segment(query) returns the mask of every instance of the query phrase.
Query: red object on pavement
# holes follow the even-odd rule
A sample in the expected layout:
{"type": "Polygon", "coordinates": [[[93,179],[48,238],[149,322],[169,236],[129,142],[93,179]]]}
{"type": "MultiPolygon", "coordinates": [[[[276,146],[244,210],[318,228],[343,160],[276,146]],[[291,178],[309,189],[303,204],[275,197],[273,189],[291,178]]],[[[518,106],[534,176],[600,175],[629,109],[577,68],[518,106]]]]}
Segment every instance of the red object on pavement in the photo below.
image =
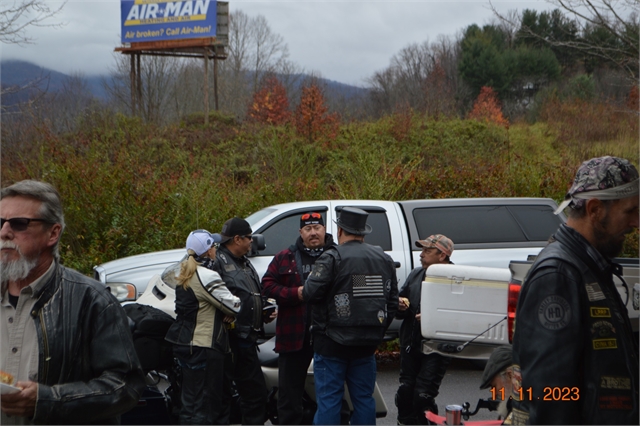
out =
{"type": "MultiPolygon", "coordinates": [[[[477,426],[502,425],[504,421],[500,420],[481,420],[477,421],[463,421],[462,424],[469,426],[477,426]]],[[[437,415],[429,411],[426,411],[425,414],[426,417],[429,421],[438,425],[447,425],[445,417],[437,415]]]]}

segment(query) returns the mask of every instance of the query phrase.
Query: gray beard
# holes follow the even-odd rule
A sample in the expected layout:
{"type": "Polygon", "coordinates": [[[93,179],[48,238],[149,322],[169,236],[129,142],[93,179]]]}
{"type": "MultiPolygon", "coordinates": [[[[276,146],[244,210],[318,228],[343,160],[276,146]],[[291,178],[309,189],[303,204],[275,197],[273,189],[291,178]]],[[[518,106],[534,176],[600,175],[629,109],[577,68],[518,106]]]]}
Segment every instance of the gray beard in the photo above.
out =
{"type": "Polygon", "coordinates": [[[8,261],[0,260],[0,273],[2,286],[9,282],[13,282],[25,279],[29,274],[37,265],[38,258],[32,259],[30,260],[26,258],[20,253],[20,259],[13,261],[8,261]]]}

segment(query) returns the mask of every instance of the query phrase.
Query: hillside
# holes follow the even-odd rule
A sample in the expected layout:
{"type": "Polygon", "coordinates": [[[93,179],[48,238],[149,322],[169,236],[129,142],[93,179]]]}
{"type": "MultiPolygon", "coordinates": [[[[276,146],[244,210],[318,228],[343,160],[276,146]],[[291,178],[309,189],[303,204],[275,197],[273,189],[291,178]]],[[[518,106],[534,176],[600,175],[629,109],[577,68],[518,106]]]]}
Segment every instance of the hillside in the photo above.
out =
{"type": "MultiPolygon", "coordinates": [[[[30,95],[39,92],[57,92],[63,89],[64,81],[70,77],[69,75],[45,68],[29,62],[17,60],[1,60],[0,65],[0,81],[3,91],[7,88],[12,87],[19,88],[36,84],[28,90],[24,90],[3,97],[2,101],[3,107],[8,107],[17,103],[26,101],[30,95]]],[[[333,80],[319,79],[322,85],[326,87],[327,91],[344,99],[348,99],[366,94],[368,89],[345,84],[333,80]]],[[[93,96],[102,100],[106,100],[107,94],[103,86],[103,81],[109,76],[105,74],[96,76],[81,76],[87,81],[88,87],[93,96]]],[[[247,80],[251,79],[251,75],[247,75],[247,80]]],[[[305,77],[303,74],[295,77],[305,77]]],[[[302,82],[305,78],[298,78],[302,82]]]]}
{"type": "MultiPolygon", "coordinates": [[[[300,135],[292,125],[272,126],[238,122],[232,117],[211,113],[208,126],[202,126],[202,115],[187,118],[180,123],[161,126],[110,112],[96,113],[78,117],[78,130],[67,134],[53,134],[44,124],[21,130],[19,143],[3,147],[0,171],[3,184],[27,178],[43,179],[57,186],[64,200],[67,226],[60,246],[65,264],[88,273],[92,266],[115,258],[178,246],[190,230],[202,227],[217,232],[228,217],[248,215],[270,205],[285,202],[319,199],[374,199],[389,200],[468,197],[550,197],[560,202],[579,164],[586,159],[609,154],[637,160],[637,120],[625,124],[626,116],[611,108],[608,115],[601,108],[590,112],[587,105],[580,105],[580,119],[589,121],[591,134],[585,134],[581,126],[569,125],[574,108],[566,112],[559,108],[550,113],[557,122],[512,125],[507,128],[475,120],[433,119],[418,114],[408,115],[404,121],[391,116],[376,121],[342,124],[337,133],[319,134],[314,141],[300,135]]],[[[637,232],[627,245],[626,256],[637,256],[637,232]]]]}
{"type": "MultiPolygon", "coordinates": [[[[29,62],[16,60],[2,60],[0,63],[0,80],[3,90],[10,87],[23,88],[21,87],[30,86],[30,91],[35,92],[56,92],[62,90],[64,83],[70,76],[50,69],[44,68],[29,62]]],[[[88,87],[92,94],[99,99],[106,99],[106,94],[101,81],[107,76],[81,76],[87,81],[88,87]]],[[[25,92],[23,92],[2,101],[4,106],[8,106],[17,101],[24,101],[29,95],[29,91],[25,92]]]]}

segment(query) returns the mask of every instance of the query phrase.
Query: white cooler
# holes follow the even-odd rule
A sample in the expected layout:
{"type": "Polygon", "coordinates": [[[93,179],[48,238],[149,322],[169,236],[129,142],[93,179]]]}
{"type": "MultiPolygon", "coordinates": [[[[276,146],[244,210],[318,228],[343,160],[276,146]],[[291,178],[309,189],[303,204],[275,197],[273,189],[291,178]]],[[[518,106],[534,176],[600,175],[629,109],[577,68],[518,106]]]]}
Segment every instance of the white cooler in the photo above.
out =
{"type": "Polygon", "coordinates": [[[511,274],[509,269],[445,264],[437,264],[429,266],[421,292],[421,335],[426,339],[423,343],[423,352],[427,353],[435,350],[444,354],[466,358],[486,359],[497,345],[509,345],[506,320],[507,308],[508,286],[511,274]],[[475,338],[477,338],[463,350],[454,352],[442,351],[443,345],[449,345],[449,350],[475,338]]]}

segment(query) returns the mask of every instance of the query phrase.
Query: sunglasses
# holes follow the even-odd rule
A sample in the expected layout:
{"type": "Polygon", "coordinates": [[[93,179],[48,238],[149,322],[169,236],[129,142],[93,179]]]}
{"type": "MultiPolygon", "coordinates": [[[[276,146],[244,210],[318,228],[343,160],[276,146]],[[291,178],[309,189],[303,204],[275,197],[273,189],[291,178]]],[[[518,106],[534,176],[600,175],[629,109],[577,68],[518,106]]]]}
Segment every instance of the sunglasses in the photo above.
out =
{"type": "Polygon", "coordinates": [[[237,236],[241,238],[252,239],[252,235],[250,234],[248,235],[239,235],[237,236]]]}
{"type": "Polygon", "coordinates": [[[16,232],[21,232],[26,230],[29,226],[30,222],[35,221],[47,223],[52,223],[44,219],[36,218],[14,218],[8,219],[0,218],[0,230],[6,222],[8,222],[12,230],[16,232]]]}
{"type": "Polygon", "coordinates": [[[306,221],[304,220],[308,220],[311,218],[316,219],[320,219],[323,217],[318,213],[306,213],[301,216],[301,220],[306,221]]]}

